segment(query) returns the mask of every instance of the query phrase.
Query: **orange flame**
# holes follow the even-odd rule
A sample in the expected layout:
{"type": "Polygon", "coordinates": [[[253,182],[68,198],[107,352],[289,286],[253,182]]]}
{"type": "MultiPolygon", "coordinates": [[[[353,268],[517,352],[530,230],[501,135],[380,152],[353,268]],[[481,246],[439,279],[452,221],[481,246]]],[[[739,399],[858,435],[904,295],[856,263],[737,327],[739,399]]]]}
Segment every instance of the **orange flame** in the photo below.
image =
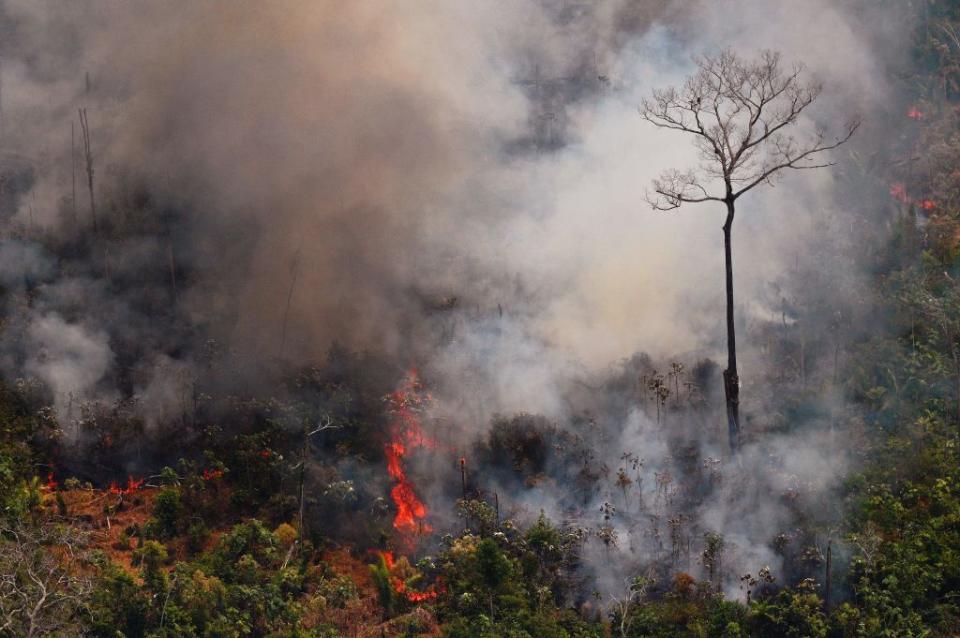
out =
{"type": "Polygon", "coordinates": [[[221,469],[204,469],[201,474],[203,481],[210,481],[218,479],[222,477],[224,473],[221,469]]]}
{"type": "Polygon", "coordinates": [[[896,182],[891,185],[889,190],[891,197],[903,204],[915,203],[921,210],[929,211],[937,208],[937,203],[934,199],[927,198],[916,200],[910,197],[904,184],[900,182],[896,182]]]}
{"type": "Polygon", "coordinates": [[[915,106],[913,106],[908,110],[907,117],[914,120],[920,120],[924,119],[924,113],[919,109],[915,106]]]}
{"type": "Polygon", "coordinates": [[[431,449],[436,447],[435,442],[423,433],[420,424],[419,411],[430,398],[421,395],[422,388],[415,370],[409,373],[399,388],[385,397],[392,416],[390,427],[391,440],[384,446],[388,473],[395,482],[390,494],[396,508],[396,513],[393,523],[394,528],[403,535],[409,545],[415,544],[414,534],[431,533],[432,529],[425,521],[427,514],[427,508],[417,494],[414,485],[406,473],[403,460],[410,449],[420,447],[431,449]]]}
{"type": "Polygon", "coordinates": [[[906,188],[903,183],[895,183],[891,185],[889,192],[891,196],[902,203],[907,203],[909,199],[906,188]]]}
{"type": "MultiPolygon", "coordinates": [[[[401,579],[391,575],[391,583],[395,592],[405,597],[409,602],[418,603],[436,599],[439,593],[435,585],[431,585],[426,591],[408,590],[405,582],[401,579]]],[[[380,553],[388,570],[392,570],[395,564],[395,560],[394,553],[390,551],[382,551],[380,553]]]]}
{"type": "Polygon", "coordinates": [[[131,476],[128,476],[126,487],[122,487],[115,482],[112,482],[109,487],[109,493],[121,496],[132,494],[140,490],[145,483],[145,479],[136,479],[131,476]]]}
{"type": "Polygon", "coordinates": [[[43,486],[43,489],[49,491],[55,491],[58,487],[58,482],[55,480],[53,471],[50,471],[47,476],[47,480],[43,486]]]}

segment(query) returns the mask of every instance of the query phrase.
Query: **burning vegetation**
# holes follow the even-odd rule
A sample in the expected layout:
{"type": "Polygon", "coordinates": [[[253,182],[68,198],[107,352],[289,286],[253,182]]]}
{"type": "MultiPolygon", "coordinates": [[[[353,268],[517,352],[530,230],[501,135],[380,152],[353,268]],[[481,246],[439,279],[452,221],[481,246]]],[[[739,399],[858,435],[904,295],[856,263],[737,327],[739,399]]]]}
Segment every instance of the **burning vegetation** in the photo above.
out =
{"type": "Polygon", "coordinates": [[[424,434],[419,420],[430,399],[429,395],[425,395],[416,371],[410,371],[404,379],[399,388],[385,397],[390,418],[389,433],[390,439],[385,446],[386,470],[395,484],[389,491],[396,510],[393,526],[401,536],[406,547],[415,547],[418,538],[433,531],[426,521],[428,514],[426,506],[418,496],[416,489],[405,468],[405,459],[415,449],[436,450],[436,443],[424,434]]]}
{"type": "Polygon", "coordinates": [[[944,637],[960,635],[960,171],[960,16],[954,3],[782,2],[720,0],[716,3],[522,0],[494,13],[484,3],[359,5],[324,2],[285,7],[190,3],[173,12],[161,2],[87,9],[71,2],[12,0],[0,12],[0,636],[361,638],[944,637]],[[785,30],[836,44],[837,54],[762,51],[763,42],[792,43],[785,30]],[[654,217],[641,207],[643,184],[661,171],[647,198],[660,211],[704,203],[703,216],[654,217]],[[700,47],[728,39],[731,25],[749,36],[758,53],[700,47]],[[678,51],[694,60],[690,77],[676,77],[678,51]]]}

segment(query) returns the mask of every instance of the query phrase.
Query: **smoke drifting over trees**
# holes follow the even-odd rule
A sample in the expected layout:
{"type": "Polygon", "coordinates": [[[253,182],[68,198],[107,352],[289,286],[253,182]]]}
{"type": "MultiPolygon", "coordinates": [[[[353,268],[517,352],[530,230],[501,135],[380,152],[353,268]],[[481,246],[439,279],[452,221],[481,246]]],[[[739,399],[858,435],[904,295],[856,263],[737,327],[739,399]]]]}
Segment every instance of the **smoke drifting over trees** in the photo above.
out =
{"type": "MultiPolygon", "coordinates": [[[[497,495],[498,516],[533,522],[540,512],[591,532],[582,559],[604,596],[621,596],[624,577],[668,565],[709,577],[730,595],[743,598],[740,576],[767,568],[781,575],[801,560],[779,550],[810,539],[778,536],[806,515],[827,530],[840,515],[831,504],[841,476],[857,463],[833,427],[847,405],[836,378],[844,344],[883,323],[863,289],[860,242],[890,194],[863,166],[882,161],[893,105],[907,104],[900,83],[913,14],[899,2],[734,0],[415,2],[253,2],[127,3],[9,0],[0,6],[3,132],[0,138],[0,281],[5,289],[0,369],[50,406],[66,465],[79,474],[146,472],[171,453],[160,443],[216,413],[224,430],[240,397],[256,396],[272,419],[279,413],[263,396],[334,408],[289,379],[346,351],[381,363],[368,388],[395,387],[415,367],[433,394],[423,407],[424,452],[403,459],[439,530],[453,529],[462,455],[471,494],[497,495]],[[741,459],[728,464],[720,369],[725,340],[718,219],[701,211],[654,214],[644,203],[645,188],[664,168],[697,164],[697,149],[645,124],[636,109],[653,88],[679,84],[695,67],[693,56],[733,47],[747,59],[776,48],[786,63],[803,62],[824,90],[796,119],[806,128],[836,128],[850,112],[863,114],[863,131],[830,160],[842,160],[833,171],[796,174],[738,204],[738,316],[744,386],[741,459]],[[110,470],[89,467],[84,454],[98,434],[125,418],[140,422],[143,434],[110,458],[110,470]],[[798,389],[816,388],[813,415],[788,415],[779,394],[785,374],[798,389]]],[[[360,485],[362,506],[386,495],[369,466],[303,436],[300,490],[325,483],[302,472],[311,453],[360,485]]],[[[314,429],[313,413],[284,424],[294,438],[314,429]]],[[[332,479],[305,507],[337,495],[332,479]]]]}

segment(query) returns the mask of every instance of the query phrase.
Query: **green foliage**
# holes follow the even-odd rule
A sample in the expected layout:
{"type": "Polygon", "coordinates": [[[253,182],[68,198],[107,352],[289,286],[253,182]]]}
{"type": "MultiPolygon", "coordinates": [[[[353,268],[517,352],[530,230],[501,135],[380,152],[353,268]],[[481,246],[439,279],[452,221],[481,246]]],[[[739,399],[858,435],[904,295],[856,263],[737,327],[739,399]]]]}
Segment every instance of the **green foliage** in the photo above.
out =
{"type": "Polygon", "coordinates": [[[187,530],[187,547],[192,553],[196,553],[202,550],[205,546],[210,536],[210,532],[205,523],[201,520],[194,520],[187,530]]]}
{"type": "Polygon", "coordinates": [[[179,488],[171,486],[162,489],[157,495],[153,512],[153,519],[152,530],[160,539],[167,539],[176,535],[180,526],[180,521],[183,510],[179,488]]]}
{"type": "Polygon", "coordinates": [[[389,618],[394,615],[396,599],[396,593],[392,582],[389,568],[386,560],[383,554],[380,554],[376,563],[369,565],[369,571],[378,595],[380,603],[384,613],[384,618],[389,618]]]}
{"type": "Polygon", "coordinates": [[[812,585],[802,585],[796,589],[784,589],[770,600],[752,602],[747,619],[753,636],[782,636],[786,638],[825,638],[827,634],[827,624],[823,611],[823,602],[813,590],[812,585]]]}
{"type": "Polygon", "coordinates": [[[141,576],[147,589],[156,594],[162,594],[166,592],[167,586],[167,577],[162,567],[169,557],[166,547],[156,541],[146,541],[141,548],[136,550],[135,556],[141,567],[141,576]]]}
{"type": "Polygon", "coordinates": [[[97,587],[92,594],[89,606],[89,635],[98,638],[115,638],[119,635],[133,637],[145,635],[148,625],[150,597],[134,580],[131,576],[114,566],[108,566],[102,574],[97,587]]]}
{"type": "MultiPolygon", "coordinates": [[[[285,568],[278,553],[279,539],[258,521],[253,520],[234,526],[211,551],[200,554],[195,561],[178,563],[169,575],[166,570],[167,548],[155,541],[148,541],[135,553],[141,568],[142,586],[116,568],[105,568],[91,608],[91,631],[94,636],[149,636],[153,638],[181,636],[237,636],[250,635],[297,636],[303,609],[297,601],[306,592],[307,578],[298,566],[285,568]]],[[[318,590],[334,599],[333,587],[322,588],[318,590]]],[[[343,597],[356,596],[356,587],[343,597]]]]}

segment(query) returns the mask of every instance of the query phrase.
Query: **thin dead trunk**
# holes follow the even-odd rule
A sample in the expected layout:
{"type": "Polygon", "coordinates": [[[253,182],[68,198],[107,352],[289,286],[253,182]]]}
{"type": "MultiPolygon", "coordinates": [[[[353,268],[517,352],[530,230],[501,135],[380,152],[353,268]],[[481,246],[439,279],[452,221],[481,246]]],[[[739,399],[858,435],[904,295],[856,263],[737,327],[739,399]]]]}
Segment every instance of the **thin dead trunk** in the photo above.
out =
{"type": "Polygon", "coordinates": [[[292,299],[299,272],[300,249],[298,248],[290,268],[291,272],[291,279],[287,297],[285,309],[283,317],[280,352],[281,359],[284,356],[287,337],[288,322],[292,299]]]}
{"type": "Polygon", "coordinates": [[[94,188],[94,171],[93,160],[90,143],[90,136],[87,112],[85,108],[78,109],[80,119],[82,138],[86,163],[91,216],[95,234],[99,234],[99,228],[96,211],[94,188]]]}
{"type": "Polygon", "coordinates": [[[739,393],[739,379],[737,366],[734,312],[733,272],[731,238],[732,226],[735,213],[734,202],[730,199],[726,200],[727,209],[726,221],[723,227],[725,255],[726,310],[728,360],[727,368],[723,373],[728,428],[729,442],[732,454],[738,452],[740,441],[739,393]]]}

